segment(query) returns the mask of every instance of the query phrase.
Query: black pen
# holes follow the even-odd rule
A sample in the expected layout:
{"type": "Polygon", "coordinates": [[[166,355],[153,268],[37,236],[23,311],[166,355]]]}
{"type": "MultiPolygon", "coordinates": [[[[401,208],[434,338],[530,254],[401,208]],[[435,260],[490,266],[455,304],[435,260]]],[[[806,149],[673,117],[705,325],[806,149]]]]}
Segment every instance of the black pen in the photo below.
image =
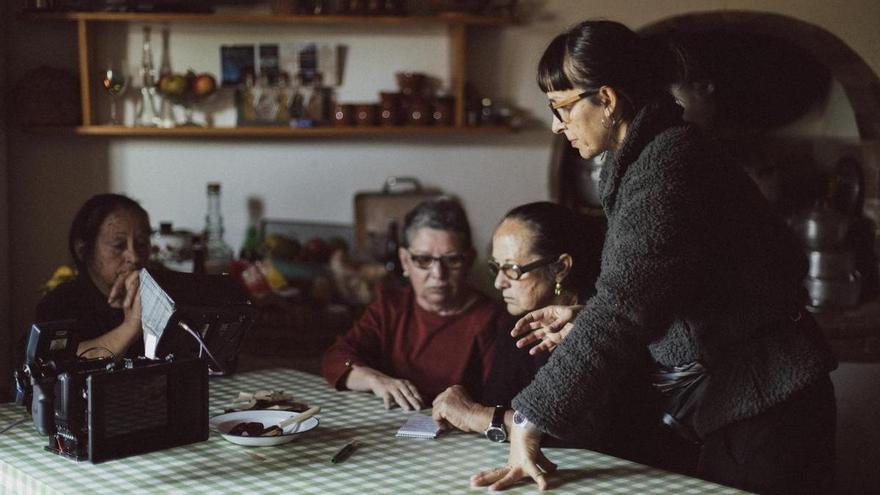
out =
{"type": "Polygon", "coordinates": [[[356,441],[352,441],[347,444],[338,451],[331,459],[331,463],[338,463],[343,461],[347,458],[352,454],[354,450],[358,448],[360,444],[356,441]]]}

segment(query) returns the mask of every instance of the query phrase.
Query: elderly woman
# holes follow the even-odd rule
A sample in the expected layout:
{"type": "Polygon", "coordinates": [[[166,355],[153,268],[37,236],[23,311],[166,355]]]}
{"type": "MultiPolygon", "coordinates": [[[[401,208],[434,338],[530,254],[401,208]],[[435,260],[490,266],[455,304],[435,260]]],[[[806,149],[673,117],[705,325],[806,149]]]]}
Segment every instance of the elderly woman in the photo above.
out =
{"type": "Polygon", "coordinates": [[[474,258],[469,224],[464,211],[457,201],[446,197],[423,202],[405,216],[399,255],[406,276],[411,283],[405,288],[385,288],[356,324],[330,347],[323,358],[322,371],[326,380],[338,389],[370,392],[383,399],[386,409],[397,405],[406,410],[418,410],[451,385],[460,384],[471,394],[480,395],[490,367],[494,342],[499,329],[510,325],[502,308],[472,287],[466,279],[474,258]]]}
{"type": "Polygon", "coordinates": [[[150,226],[148,214],[140,205],[126,196],[115,194],[99,194],[86,201],[75,216],[69,234],[68,247],[78,271],[76,278],[57,287],[45,296],[36,307],[36,322],[66,319],[77,320],[80,340],[77,353],[88,357],[108,356],[136,356],[143,353],[138,271],[148,259],[150,252],[150,226]]]}
{"type": "MultiPolygon", "coordinates": [[[[538,202],[519,206],[506,214],[494,232],[489,267],[494,276],[494,285],[500,292],[509,313],[514,316],[521,316],[530,311],[550,305],[576,305],[592,294],[599,267],[599,253],[602,243],[601,219],[594,219],[589,235],[585,228],[570,228],[586,222],[565,206],[548,202],[538,202]]],[[[490,438],[503,440],[505,436],[491,435],[490,424],[505,431],[509,426],[509,412],[506,426],[493,416],[507,411],[512,398],[533,379],[536,370],[546,362],[547,354],[517,347],[510,334],[510,328],[505,328],[498,337],[490,377],[479,403],[474,401],[460,385],[451,386],[433,401],[433,417],[440,422],[464,431],[486,433],[490,438]]]]}
{"type": "MultiPolygon", "coordinates": [[[[565,436],[619,381],[647,348],[656,364],[652,383],[670,399],[663,415],[657,418],[687,440],[696,460],[689,472],[706,479],[761,493],[824,491],[832,478],[834,459],[835,400],[829,373],[836,364],[813,319],[803,310],[806,261],[796,241],[740,167],[728,165],[695,126],[686,125],[653,66],[654,58],[639,36],[621,24],[609,21],[586,21],[557,36],[547,48],[539,64],[538,82],[550,101],[554,132],[563,134],[585,159],[604,153],[614,154],[602,170],[601,199],[609,223],[595,293],[578,313],[570,330],[532,382],[512,400],[513,424],[508,465],[473,476],[472,485],[501,489],[529,476],[544,490],[555,466],[540,450],[541,435],[565,436]]],[[[541,310],[525,316],[530,328],[555,319],[541,310]]]]}
{"type": "MultiPolygon", "coordinates": [[[[500,222],[493,235],[489,269],[494,275],[494,285],[500,292],[509,313],[514,316],[522,316],[530,311],[552,305],[563,307],[582,304],[595,292],[594,286],[599,271],[600,253],[604,238],[604,219],[600,217],[584,217],[561,205],[549,202],[536,202],[519,206],[509,211],[500,222]]],[[[548,354],[540,351],[552,349],[557,333],[552,333],[536,345],[517,344],[508,327],[498,335],[490,375],[482,396],[476,401],[459,385],[451,386],[433,401],[433,417],[442,425],[470,432],[483,433],[490,441],[503,442],[511,428],[512,413],[510,405],[512,398],[530,383],[538,369],[547,362],[548,354]]],[[[643,413],[640,418],[630,412],[642,412],[627,406],[638,389],[639,394],[652,393],[646,382],[647,370],[645,366],[635,371],[629,381],[631,386],[608,398],[592,420],[602,422],[603,438],[582,438],[576,430],[559,442],[549,439],[551,445],[579,445],[607,451],[619,456],[645,461],[654,460],[642,447],[644,441],[633,432],[644,434],[651,428],[643,413]]],[[[531,342],[540,341],[531,334],[531,342]]]]}

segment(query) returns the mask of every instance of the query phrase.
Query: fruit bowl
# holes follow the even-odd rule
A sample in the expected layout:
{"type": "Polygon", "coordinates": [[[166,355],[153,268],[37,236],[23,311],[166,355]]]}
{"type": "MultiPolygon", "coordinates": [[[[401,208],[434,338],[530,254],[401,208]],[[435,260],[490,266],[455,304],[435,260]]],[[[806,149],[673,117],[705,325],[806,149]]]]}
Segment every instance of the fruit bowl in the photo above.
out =
{"type": "MultiPolygon", "coordinates": [[[[163,75],[160,79],[158,86],[159,93],[168,101],[184,108],[185,121],[181,126],[201,127],[193,119],[193,110],[196,105],[203,102],[216,93],[217,85],[215,77],[209,73],[196,73],[191,70],[184,74],[174,73],[163,75]]],[[[162,118],[166,123],[165,127],[174,127],[173,117],[169,107],[166,111],[163,104],[162,118]]]]}

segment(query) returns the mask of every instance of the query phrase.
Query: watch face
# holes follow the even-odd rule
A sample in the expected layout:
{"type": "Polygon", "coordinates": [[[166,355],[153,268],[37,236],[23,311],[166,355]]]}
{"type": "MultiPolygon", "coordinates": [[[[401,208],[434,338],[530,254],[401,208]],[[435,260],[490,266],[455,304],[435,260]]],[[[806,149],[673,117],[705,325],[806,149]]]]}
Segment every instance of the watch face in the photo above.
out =
{"type": "Polygon", "coordinates": [[[490,427],[485,433],[486,437],[490,440],[494,442],[504,442],[506,439],[506,433],[502,428],[498,427],[490,427]]]}

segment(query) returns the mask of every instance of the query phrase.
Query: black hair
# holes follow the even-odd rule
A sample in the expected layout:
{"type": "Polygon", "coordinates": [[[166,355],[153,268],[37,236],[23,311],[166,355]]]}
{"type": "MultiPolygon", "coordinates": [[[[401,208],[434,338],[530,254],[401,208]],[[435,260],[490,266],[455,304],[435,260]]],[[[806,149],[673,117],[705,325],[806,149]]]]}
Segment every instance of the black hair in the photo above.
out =
{"type": "MultiPolygon", "coordinates": [[[[514,208],[505,214],[503,220],[514,219],[524,222],[532,231],[532,241],[531,252],[541,257],[557,257],[563,254],[571,256],[573,262],[569,274],[562,282],[562,286],[577,293],[580,302],[595,292],[595,283],[600,270],[601,251],[604,243],[605,233],[605,224],[604,217],[587,217],[557,203],[543,201],[525,204],[514,208]]],[[[550,265],[545,269],[549,269],[554,265],[550,265]]]]}
{"type": "Polygon", "coordinates": [[[403,247],[409,247],[413,235],[419,228],[429,228],[452,232],[460,235],[465,248],[472,251],[472,242],[471,231],[467,216],[461,204],[455,199],[449,196],[442,196],[421,202],[405,215],[401,243],[403,247]]]}
{"type": "Polygon", "coordinates": [[[143,215],[149,224],[149,216],[145,209],[137,202],[126,196],[118,194],[99,194],[90,198],[82,205],[74,218],[69,233],[68,248],[76,266],[81,273],[85,270],[93,255],[97,238],[104,220],[111,214],[120,210],[129,210],[143,215]],[[82,242],[82,249],[83,257],[79,256],[76,246],[78,242],[82,242]]]}
{"type": "Polygon", "coordinates": [[[664,93],[665,87],[660,67],[654,57],[653,51],[640,36],[621,23],[605,20],[589,20],[580,23],[553,39],[546,49],[539,63],[537,79],[539,86],[543,92],[568,90],[578,88],[596,90],[605,85],[612,87],[622,98],[623,116],[630,118],[647,103],[664,93]]]}

